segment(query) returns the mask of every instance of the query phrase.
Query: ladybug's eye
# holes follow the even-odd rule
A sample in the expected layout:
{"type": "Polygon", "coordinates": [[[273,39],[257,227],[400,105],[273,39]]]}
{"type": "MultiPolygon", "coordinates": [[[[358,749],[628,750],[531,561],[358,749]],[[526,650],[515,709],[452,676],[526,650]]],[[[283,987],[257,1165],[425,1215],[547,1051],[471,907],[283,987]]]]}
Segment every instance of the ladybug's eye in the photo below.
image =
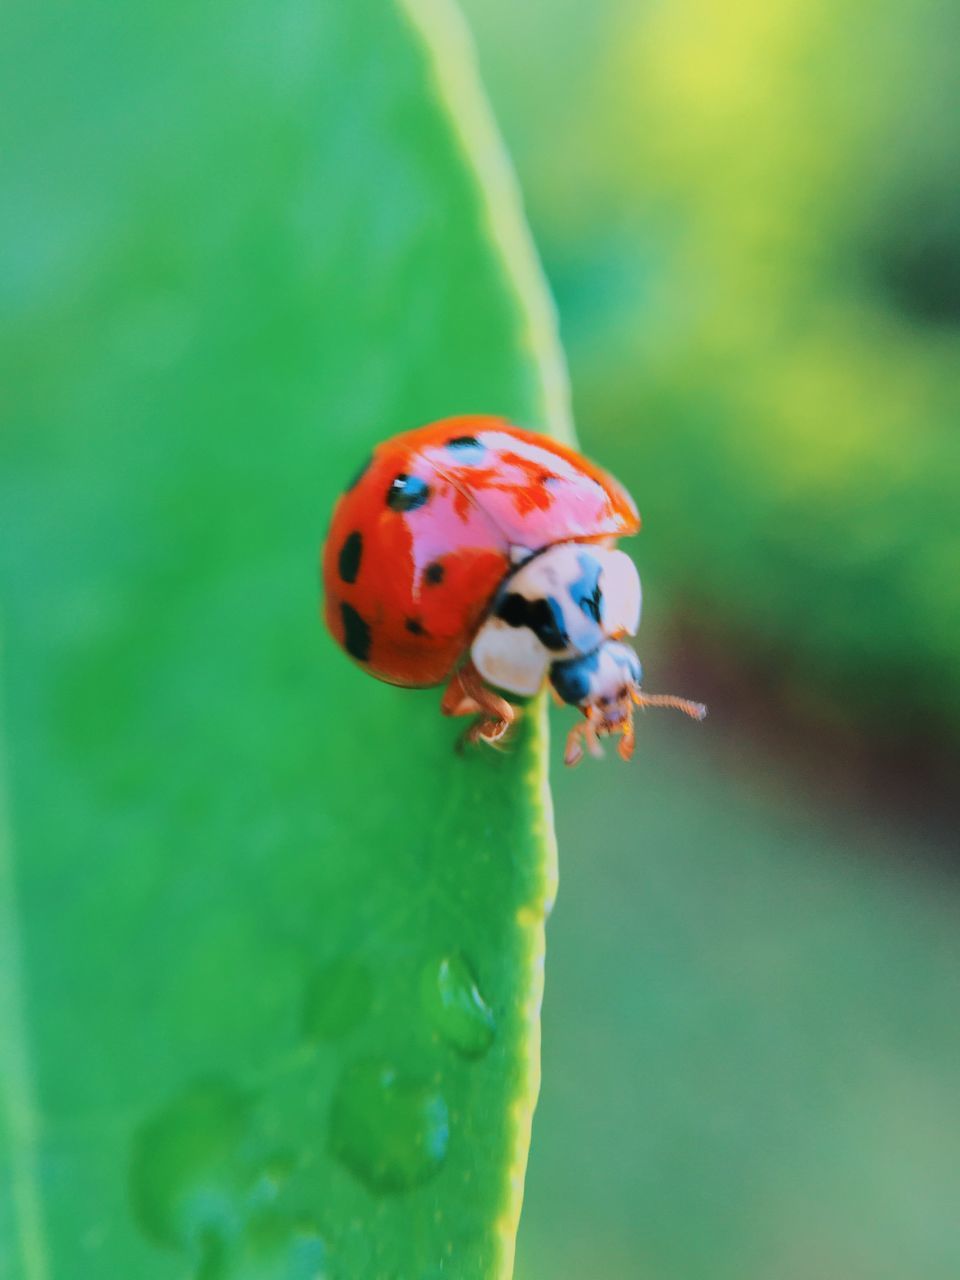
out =
{"type": "Polygon", "coordinates": [[[405,474],[396,476],[387,492],[386,499],[387,505],[392,509],[399,512],[408,512],[423,506],[428,500],[430,496],[430,488],[428,484],[417,477],[405,474]]]}

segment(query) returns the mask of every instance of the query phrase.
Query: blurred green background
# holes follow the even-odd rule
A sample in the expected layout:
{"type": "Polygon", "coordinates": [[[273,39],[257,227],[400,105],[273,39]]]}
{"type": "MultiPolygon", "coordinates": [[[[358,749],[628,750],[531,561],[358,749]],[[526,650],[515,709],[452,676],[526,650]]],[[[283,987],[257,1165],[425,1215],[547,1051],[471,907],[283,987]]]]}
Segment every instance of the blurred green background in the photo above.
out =
{"type": "Polygon", "coordinates": [[[520,175],[531,223],[558,301],[581,445],[630,483],[646,522],[634,549],[647,593],[640,647],[649,686],[707,699],[712,716],[701,728],[648,715],[630,772],[613,762],[556,779],[562,885],[549,933],[543,1081],[520,1242],[521,1280],[671,1280],[956,1277],[960,1272],[960,1032],[960,908],[955,785],[960,716],[960,93],[960,6],[928,0],[771,0],[738,4],[466,0],[485,82],[520,175]]]}

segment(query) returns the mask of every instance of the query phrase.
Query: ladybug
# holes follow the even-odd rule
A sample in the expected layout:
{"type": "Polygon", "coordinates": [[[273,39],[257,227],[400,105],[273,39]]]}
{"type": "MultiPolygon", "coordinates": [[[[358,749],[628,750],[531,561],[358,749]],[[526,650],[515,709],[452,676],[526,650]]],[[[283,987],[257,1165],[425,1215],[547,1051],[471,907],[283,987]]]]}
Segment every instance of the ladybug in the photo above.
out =
{"type": "Polygon", "coordinates": [[[641,608],[641,585],[632,561],[614,542],[639,530],[640,520],[632,498],[617,481],[568,447],[489,415],[448,418],[396,436],[377,446],[336,504],[322,559],[326,623],[337,643],[369,674],[397,686],[428,687],[448,682],[440,707],[446,716],[478,715],[466,736],[471,741],[500,742],[520,712],[503,694],[533,696],[548,679],[558,701],[578,707],[586,718],[569,733],[564,761],[576,765],[586,749],[599,756],[599,737],[620,734],[619,755],[628,760],[634,748],[634,706],[672,706],[699,720],[707,713],[701,704],[670,696],[642,693],[640,662],[622,638],[637,633],[641,608]]]}

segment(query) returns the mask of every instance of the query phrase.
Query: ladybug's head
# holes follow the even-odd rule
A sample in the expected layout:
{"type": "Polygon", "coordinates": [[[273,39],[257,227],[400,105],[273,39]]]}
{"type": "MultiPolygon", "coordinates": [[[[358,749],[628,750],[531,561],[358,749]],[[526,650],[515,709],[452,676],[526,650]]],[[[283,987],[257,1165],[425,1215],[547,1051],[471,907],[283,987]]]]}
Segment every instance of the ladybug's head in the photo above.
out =
{"type": "Polygon", "coordinates": [[[639,690],[642,679],[642,667],[634,651],[622,642],[607,641],[590,653],[554,663],[550,670],[551,683],[563,701],[588,711],[606,726],[605,732],[614,732],[631,717],[633,705],[632,694],[639,690]]]}
{"type": "Polygon", "coordinates": [[[702,704],[668,695],[648,695],[641,692],[642,668],[636,654],[625,644],[610,639],[591,653],[568,660],[555,662],[550,669],[551,683],[562,700],[579,708],[586,718],[586,724],[577,727],[569,737],[565,759],[566,764],[577,764],[583,755],[583,739],[591,755],[602,755],[599,738],[610,735],[620,735],[619,753],[627,760],[633,752],[634,736],[634,708],[646,706],[670,706],[700,721],[707,713],[702,704]]]}

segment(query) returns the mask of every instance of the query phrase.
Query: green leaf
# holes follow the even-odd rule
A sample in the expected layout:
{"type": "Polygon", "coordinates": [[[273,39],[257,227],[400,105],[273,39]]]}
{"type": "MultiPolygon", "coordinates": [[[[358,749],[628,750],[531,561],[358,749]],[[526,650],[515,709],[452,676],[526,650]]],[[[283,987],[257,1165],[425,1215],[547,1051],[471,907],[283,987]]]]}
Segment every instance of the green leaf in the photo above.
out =
{"type": "Polygon", "coordinates": [[[534,703],[511,753],[453,752],[457,728],[439,717],[438,693],[392,690],[354,669],[319,624],[316,555],[335,496],[378,438],[449,413],[485,410],[565,431],[564,382],[548,301],[456,16],[443,3],[313,0],[132,6],[114,2],[56,11],[22,3],[9,13],[4,43],[6,216],[3,223],[2,718],[8,816],[0,845],[0,1254],[3,1277],[278,1280],[509,1276],[538,1071],[544,920],[555,885],[542,707],[534,703]]]}

